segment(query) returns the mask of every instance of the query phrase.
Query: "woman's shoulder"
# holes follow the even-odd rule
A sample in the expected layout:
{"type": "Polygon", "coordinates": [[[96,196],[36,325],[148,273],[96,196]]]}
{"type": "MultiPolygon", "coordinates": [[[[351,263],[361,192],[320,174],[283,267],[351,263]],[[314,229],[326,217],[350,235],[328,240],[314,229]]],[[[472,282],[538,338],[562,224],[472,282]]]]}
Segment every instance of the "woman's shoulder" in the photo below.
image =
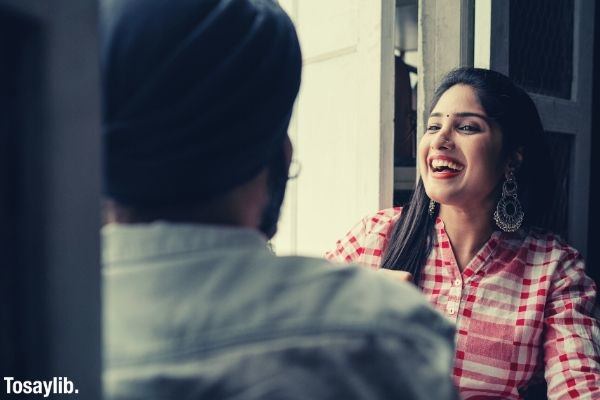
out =
{"type": "Polygon", "coordinates": [[[582,257],[578,250],[572,246],[560,235],[548,230],[537,228],[530,228],[522,233],[522,237],[518,246],[529,254],[528,261],[533,264],[540,264],[545,265],[558,263],[561,264],[575,260],[582,261],[582,257]]]}
{"type": "Polygon", "coordinates": [[[545,252],[557,252],[571,254],[579,254],[579,252],[565,240],[562,236],[551,231],[534,227],[528,229],[525,239],[531,250],[545,252]]]}
{"type": "Polygon", "coordinates": [[[389,208],[380,210],[373,214],[367,215],[363,220],[365,227],[365,231],[370,234],[381,234],[386,235],[397,220],[399,219],[402,212],[402,207],[393,207],[389,208]]]}
{"type": "Polygon", "coordinates": [[[348,262],[352,261],[375,268],[379,266],[381,256],[386,238],[394,224],[400,216],[401,212],[401,207],[395,207],[382,210],[364,217],[343,237],[337,241],[334,249],[326,252],[326,258],[333,261],[340,262],[348,262]]]}
{"type": "Polygon", "coordinates": [[[576,285],[587,288],[593,288],[593,281],[585,274],[585,261],[578,251],[559,235],[551,231],[533,228],[535,229],[523,229],[518,233],[502,234],[500,245],[494,258],[501,265],[505,265],[519,275],[526,281],[547,285],[547,289],[552,288],[553,293],[557,288],[567,288],[576,285]]]}

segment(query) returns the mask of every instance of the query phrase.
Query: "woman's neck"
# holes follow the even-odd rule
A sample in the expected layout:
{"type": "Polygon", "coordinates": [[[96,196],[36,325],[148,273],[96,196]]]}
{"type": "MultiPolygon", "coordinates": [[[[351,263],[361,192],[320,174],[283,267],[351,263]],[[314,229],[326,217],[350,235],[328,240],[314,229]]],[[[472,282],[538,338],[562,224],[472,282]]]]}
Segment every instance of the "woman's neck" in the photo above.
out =
{"type": "Polygon", "coordinates": [[[494,228],[491,216],[493,206],[487,207],[479,207],[471,209],[465,209],[453,206],[445,205],[440,205],[439,217],[443,220],[446,232],[450,241],[458,266],[461,271],[465,268],[489,238],[494,230],[494,228]]]}

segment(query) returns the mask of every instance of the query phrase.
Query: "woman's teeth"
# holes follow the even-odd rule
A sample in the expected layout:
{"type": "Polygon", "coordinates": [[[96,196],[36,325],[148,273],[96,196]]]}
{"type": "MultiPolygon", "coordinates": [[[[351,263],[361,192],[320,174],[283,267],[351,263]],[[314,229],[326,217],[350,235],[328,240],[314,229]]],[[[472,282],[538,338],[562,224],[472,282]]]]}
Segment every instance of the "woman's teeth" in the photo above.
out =
{"type": "Polygon", "coordinates": [[[458,164],[451,161],[439,159],[435,159],[431,161],[431,166],[435,172],[440,171],[446,169],[450,169],[455,171],[459,171],[463,170],[464,166],[458,164]]]}

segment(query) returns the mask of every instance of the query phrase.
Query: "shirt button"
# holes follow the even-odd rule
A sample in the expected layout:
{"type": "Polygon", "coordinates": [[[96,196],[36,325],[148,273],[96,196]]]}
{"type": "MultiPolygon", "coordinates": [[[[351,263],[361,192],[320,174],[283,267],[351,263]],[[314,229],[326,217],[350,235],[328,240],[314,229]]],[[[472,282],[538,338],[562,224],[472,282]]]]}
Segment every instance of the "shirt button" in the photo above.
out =
{"type": "Polygon", "coordinates": [[[460,279],[456,279],[454,282],[455,287],[456,286],[460,286],[462,282],[461,281],[460,279]]]}
{"type": "Polygon", "coordinates": [[[449,309],[447,310],[450,315],[453,315],[455,313],[455,309],[453,307],[449,307],[451,308],[447,308],[449,309]]]}

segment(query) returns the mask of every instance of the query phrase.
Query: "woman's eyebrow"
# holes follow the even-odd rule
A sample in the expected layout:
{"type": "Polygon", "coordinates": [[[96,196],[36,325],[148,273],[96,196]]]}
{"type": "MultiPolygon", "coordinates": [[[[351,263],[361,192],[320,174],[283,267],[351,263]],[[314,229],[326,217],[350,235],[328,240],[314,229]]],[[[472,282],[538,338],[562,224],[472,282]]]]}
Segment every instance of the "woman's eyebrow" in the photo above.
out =
{"type": "Polygon", "coordinates": [[[462,112],[458,113],[455,113],[456,116],[463,117],[477,117],[482,119],[486,121],[488,121],[489,118],[486,116],[482,114],[471,112],[462,112]]]}
{"type": "MultiPolygon", "coordinates": [[[[459,117],[477,117],[482,119],[487,122],[489,119],[488,117],[482,114],[471,112],[460,112],[452,114],[459,117]]],[[[435,113],[430,114],[430,117],[443,117],[444,115],[445,114],[439,112],[435,112],[435,113]]]]}

